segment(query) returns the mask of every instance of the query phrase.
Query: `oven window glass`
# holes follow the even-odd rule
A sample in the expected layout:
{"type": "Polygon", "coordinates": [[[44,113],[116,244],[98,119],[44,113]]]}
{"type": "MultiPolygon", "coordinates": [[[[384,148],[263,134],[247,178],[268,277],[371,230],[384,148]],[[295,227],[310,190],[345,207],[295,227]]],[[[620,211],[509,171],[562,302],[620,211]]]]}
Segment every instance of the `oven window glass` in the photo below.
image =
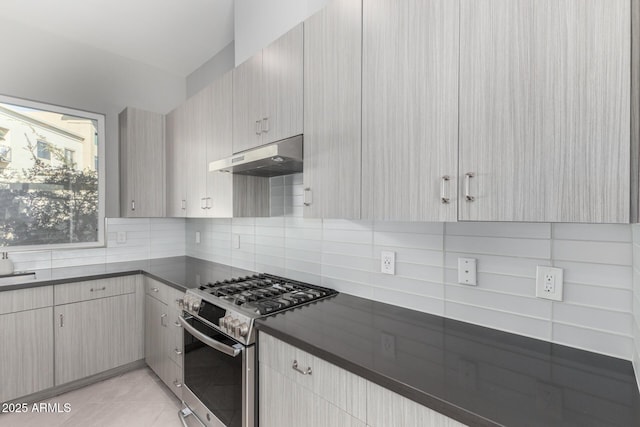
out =
{"type": "MultiPolygon", "coordinates": [[[[230,356],[208,346],[184,330],[184,381],[186,385],[217,418],[228,427],[242,427],[242,353],[235,357],[230,356]]],[[[192,317],[188,322],[204,334],[228,346],[233,346],[237,342],[192,317]]]]}

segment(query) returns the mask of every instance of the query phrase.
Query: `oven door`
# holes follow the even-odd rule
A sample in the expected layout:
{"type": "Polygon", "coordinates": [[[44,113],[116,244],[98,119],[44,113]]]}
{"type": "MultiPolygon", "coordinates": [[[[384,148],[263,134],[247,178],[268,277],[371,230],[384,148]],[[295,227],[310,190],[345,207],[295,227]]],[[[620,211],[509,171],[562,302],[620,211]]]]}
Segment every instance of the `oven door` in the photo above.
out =
{"type": "Polygon", "coordinates": [[[255,355],[255,345],[247,347],[185,312],[179,319],[184,329],[184,382],[185,388],[183,396],[184,401],[205,426],[254,427],[255,355]]]}

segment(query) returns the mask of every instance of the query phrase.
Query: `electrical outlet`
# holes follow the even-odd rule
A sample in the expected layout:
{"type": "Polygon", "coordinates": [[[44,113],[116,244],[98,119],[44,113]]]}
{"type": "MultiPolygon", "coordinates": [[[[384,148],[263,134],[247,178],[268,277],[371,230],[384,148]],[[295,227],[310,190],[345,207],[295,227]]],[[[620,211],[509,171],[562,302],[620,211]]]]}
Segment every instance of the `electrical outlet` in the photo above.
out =
{"type": "Polygon", "coordinates": [[[236,249],[240,249],[240,235],[238,234],[233,234],[232,236],[233,248],[236,249]]]}
{"type": "Polygon", "coordinates": [[[381,353],[384,358],[393,360],[396,358],[395,347],[395,336],[391,334],[385,333],[381,333],[380,337],[381,347],[381,353]]]}
{"type": "Polygon", "coordinates": [[[196,244],[200,244],[201,240],[200,232],[198,231],[196,231],[195,234],[195,242],[196,244]]]}
{"type": "Polygon", "coordinates": [[[537,266],[536,273],[536,297],[558,301],[562,301],[563,295],[563,270],[560,268],[556,268],[545,266],[537,266]]]}
{"type": "Polygon", "coordinates": [[[381,251],[381,273],[386,274],[395,275],[395,252],[387,251],[381,251]]]}
{"type": "Polygon", "coordinates": [[[470,258],[458,258],[458,283],[475,286],[477,284],[476,259],[470,258]]]}
{"type": "Polygon", "coordinates": [[[116,243],[122,244],[126,243],[127,239],[127,235],[126,231],[119,231],[118,233],[117,231],[117,236],[116,243]]]}

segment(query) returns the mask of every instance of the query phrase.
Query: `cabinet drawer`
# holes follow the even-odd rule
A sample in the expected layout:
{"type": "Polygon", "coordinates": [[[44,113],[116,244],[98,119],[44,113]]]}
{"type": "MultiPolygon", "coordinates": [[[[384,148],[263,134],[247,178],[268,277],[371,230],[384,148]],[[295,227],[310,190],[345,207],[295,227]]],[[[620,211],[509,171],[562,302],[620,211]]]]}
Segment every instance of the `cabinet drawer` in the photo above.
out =
{"type": "Polygon", "coordinates": [[[162,378],[165,383],[179,399],[182,399],[182,395],[183,375],[182,367],[171,360],[167,360],[165,366],[164,378],[162,378]]]}
{"type": "Polygon", "coordinates": [[[53,286],[47,286],[43,287],[39,287],[7,291],[0,292],[0,314],[4,314],[40,308],[52,306],[53,304],[53,286]]]}
{"type": "Polygon", "coordinates": [[[133,293],[135,292],[136,275],[125,276],[94,280],[77,282],[58,285],[54,286],[54,297],[55,305],[59,305],[108,297],[133,293]]]}
{"type": "Polygon", "coordinates": [[[162,283],[148,277],[144,277],[144,281],[145,293],[153,297],[166,304],[167,304],[168,292],[169,287],[162,283]]]}
{"type": "Polygon", "coordinates": [[[320,396],[339,408],[351,414],[361,420],[366,420],[366,393],[367,381],[362,378],[262,332],[259,332],[259,362],[282,374],[296,383],[320,396]],[[297,365],[294,369],[294,361],[297,365]]]}
{"type": "Polygon", "coordinates": [[[166,350],[168,352],[169,358],[181,367],[183,366],[183,358],[182,354],[183,350],[183,329],[178,321],[179,311],[169,310],[169,320],[167,333],[166,350]]]}

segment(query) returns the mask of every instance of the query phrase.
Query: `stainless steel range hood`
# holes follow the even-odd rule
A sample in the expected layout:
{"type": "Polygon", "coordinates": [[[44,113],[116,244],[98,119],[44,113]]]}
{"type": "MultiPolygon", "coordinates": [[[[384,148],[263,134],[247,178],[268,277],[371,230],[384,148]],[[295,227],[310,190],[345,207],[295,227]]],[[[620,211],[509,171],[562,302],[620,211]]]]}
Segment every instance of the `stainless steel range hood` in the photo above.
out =
{"type": "Polygon", "coordinates": [[[264,177],[269,177],[302,172],[303,168],[303,135],[298,135],[293,137],[233,155],[234,156],[209,163],[209,172],[230,172],[236,174],[264,177]]]}

